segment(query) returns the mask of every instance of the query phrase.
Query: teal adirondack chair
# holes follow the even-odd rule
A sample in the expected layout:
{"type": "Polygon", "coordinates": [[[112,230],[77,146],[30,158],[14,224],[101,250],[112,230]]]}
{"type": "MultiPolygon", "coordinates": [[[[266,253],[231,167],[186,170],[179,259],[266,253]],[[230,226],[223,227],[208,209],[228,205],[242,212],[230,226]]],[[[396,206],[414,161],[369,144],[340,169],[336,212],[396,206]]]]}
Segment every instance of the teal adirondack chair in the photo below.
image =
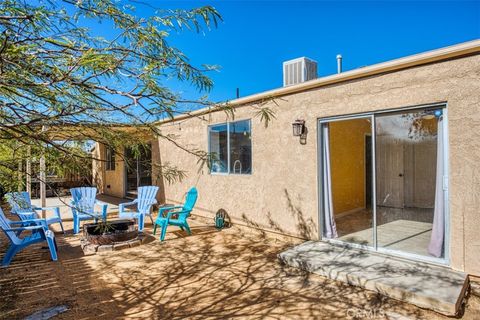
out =
{"type": "Polygon", "coordinates": [[[34,219],[15,221],[9,220],[4,214],[4,213],[0,207],[0,227],[6,235],[10,242],[10,245],[2,261],[2,266],[5,267],[9,266],[14,256],[20,251],[30,245],[41,242],[46,241],[49,249],[51,258],[54,261],[58,261],[54,233],[49,229],[45,219],[34,219]],[[21,238],[21,233],[26,230],[31,231],[30,235],[21,238]],[[15,225],[19,225],[19,227],[14,227],[15,225]]]}
{"type": "Polygon", "coordinates": [[[108,204],[102,202],[96,199],[97,188],[93,187],[80,187],[70,189],[71,194],[72,198],[71,207],[74,223],[74,234],[79,233],[80,227],[80,222],[86,220],[93,220],[98,223],[98,219],[103,219],[105,222],[107,218],[107,210],[108,204]],[[95,205],[99,205],[101,207],[101,211],[95,211],[95,205]]]}
{"type": "Polygon", "coordinates": [[[159,209],[159,213],[154,225],[153,233],[155,236],[157,225],[161,227],[160,241],[164,240],[166,232],[168,225],[174,225],[179,227],[183,230],[187,229],[186,230],[189,235],[191,234],[190,228],[187,222],[187,218],[189,217],[194,206],[197,200],[198,194],[197,190],[194,186],[187,193],[185,202],[183,206],[177,206],[163,207],[159,209]],[[176,214],[177,218],[175,220],[171,217],[176,214]],[[168,211],[165,217],[164,212],[168,211]]]}
{"type": "Polygon", "coordinates": [[[28,192],[12,192],[6,194],[5,198],[11,207],[11,212],[17,215],[21,220],[34,219],[39,219],[40,217],[36,211],[40,211],[43,210],[48,211],[52,211],[53,215],[45,219],[47,224],[50,225],[55,223],[59,223],[61,228],[62,232],[65,233],[63,226],[62,220],[60,214],[60,207],[37,207],[32,205],[30,196],[28,192]]]}
{"type": "Polygon", "coordinates": [[[126,219],[136,219],[138,222],[138,230],[143,233],[145,216],[149,216],[153,225],[153,220],[151,210],[152,205],[157,204],[156,197],[159,187],[155,186],[144,186],[138,188],[138,198],[131,202],[123,203],[119,204],[119,218],[126,219]],[[137,205],[137,211],[126,211],[125,207],[137,205]]]}

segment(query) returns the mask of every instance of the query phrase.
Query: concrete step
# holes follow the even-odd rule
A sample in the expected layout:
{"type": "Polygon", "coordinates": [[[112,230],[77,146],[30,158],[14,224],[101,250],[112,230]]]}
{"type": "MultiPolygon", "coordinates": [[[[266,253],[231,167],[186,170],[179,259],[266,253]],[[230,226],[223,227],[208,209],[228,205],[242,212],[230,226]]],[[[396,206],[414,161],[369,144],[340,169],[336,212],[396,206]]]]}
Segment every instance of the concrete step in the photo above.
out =
{"type": "Polygon", "coordinates": [[[462,305],[468,285],[468,278],[467,274],[444,267],[402,259],[360,249],[336,245],[320,241],[308,241],[279,254],[279,259],[285,264],[335,280],[343,282],[377,292],[389,297],[403,301],[447,315],[453,316],[458,313],[462,305]]]}

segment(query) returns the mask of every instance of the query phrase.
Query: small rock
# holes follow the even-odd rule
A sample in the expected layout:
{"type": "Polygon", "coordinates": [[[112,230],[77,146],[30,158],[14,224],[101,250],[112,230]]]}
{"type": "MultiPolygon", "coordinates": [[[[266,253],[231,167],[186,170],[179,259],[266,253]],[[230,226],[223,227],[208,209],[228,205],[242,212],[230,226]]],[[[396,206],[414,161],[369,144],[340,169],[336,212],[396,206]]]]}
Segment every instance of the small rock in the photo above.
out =
{"type": "Polygon", "coordinates": [[[84,238],[83,237],[80,241],[80,245],[82,249],[83,250],[85,246],[87,246],[89,244],[87,240],[84,238]]]}
{"type": "Polygon", "coordinates": [[[141,241],[139,239],[136,239],[132,240],[128,242],[130,247],[135,247],[141,245],[141,241]]]}
{"type": "Polygon", "coordinates": [[[113,245],[101,245],[97,248],[97,252],[102,253],[100,252],[105,252],[112,251],[113,249],[113,245]]]}
{"type": "Polygon", "coordinates": [[[83,250],[85,255],[94,255],[97,251],[98,245],[88,244],[82,247],[83,250]]]}
{"type": "Polygon", "coordinates": [[[141,244],[145,243],[146,239],[147,241],[148,236],[144,234],[140,234],[137,239],[141,241],[139,242],[143,243],[141,244]]]}
{"type": "Polygon", "coordinates": [[[127,248],[131,247],[130,246],[129,243],[125,242],[121,242],[119,243],[115,243],[113,246],[113,250],[121,250],[127,248]]]}

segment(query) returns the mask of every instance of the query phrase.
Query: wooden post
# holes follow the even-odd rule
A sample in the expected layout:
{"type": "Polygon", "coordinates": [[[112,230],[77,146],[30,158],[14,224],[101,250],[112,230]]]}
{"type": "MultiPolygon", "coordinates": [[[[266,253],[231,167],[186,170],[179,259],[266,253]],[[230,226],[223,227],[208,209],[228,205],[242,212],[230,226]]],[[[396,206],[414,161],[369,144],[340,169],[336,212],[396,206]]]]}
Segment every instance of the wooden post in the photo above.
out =
{"type": "Polygon", "coordinates": [[[32,175],[31,168],[31,146],[28,146],[27,150],[26,169],[26,190],[31,196],[31,173],[32,175]]]}
{"type": "MultiPolygon", "coordinates": [[[[45,156],[42,152],[42,154],[40,158],[40,165],[39,163],[40,169],[39,179],[40,187],[40,191],[41,205],[42,207],[46,207],[46,171],[45,156]]],[[[42,211],[42,218],[45,218],[45,211],[42,211]]]]}
{"type": "Polygon", "coordinates": [[[22,160],[21,158],[18,162],[17,174],[18,182],[17,190],[18,192],[22,192],[23,190],[23,182],[22,165],[22,160]]]}
{"type": "MultiPolygon", "coordinates": [[[[41,205],[42,207],[46,207],[46,171],[45,154],[43,150],[42,151],[40,158],[39,168],[40,172],[39,176],[41,205]]],[[[46,213],[43,209],[42,212],[42,218],[46,218],[46,213]]],[[[46,130],[45,126],[42,126],[42,132],[46,130]]]]}

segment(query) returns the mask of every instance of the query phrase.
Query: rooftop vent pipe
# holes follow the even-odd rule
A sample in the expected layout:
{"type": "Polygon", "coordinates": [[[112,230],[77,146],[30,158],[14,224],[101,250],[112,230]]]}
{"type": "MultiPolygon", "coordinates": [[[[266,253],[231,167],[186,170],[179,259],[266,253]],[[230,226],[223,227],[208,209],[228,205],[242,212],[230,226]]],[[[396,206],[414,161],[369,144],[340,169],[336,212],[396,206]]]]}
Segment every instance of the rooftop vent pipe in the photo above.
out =
{"type": "Polygon", "coordinates": [[[336,58],[337,60],[337,73],[341,73],[342,71],[342,56],[341,54],[337,54],[336,58]]]}

